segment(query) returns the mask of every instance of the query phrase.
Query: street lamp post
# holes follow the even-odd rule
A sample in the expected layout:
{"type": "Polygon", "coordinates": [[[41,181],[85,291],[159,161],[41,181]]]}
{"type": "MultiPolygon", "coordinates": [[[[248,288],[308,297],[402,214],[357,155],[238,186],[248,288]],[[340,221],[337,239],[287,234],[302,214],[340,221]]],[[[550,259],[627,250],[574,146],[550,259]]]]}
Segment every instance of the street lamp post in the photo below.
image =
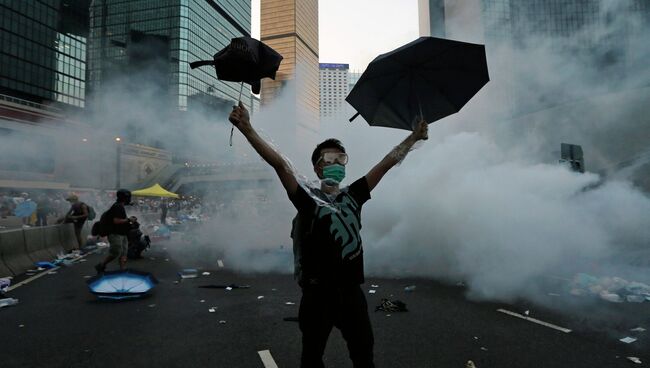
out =
{"type": "Polygon", "coordinates": [[[119,190],[121,186],[121,140],[120,136],[115,138],[116,144],[116,190],[119,190]]]}

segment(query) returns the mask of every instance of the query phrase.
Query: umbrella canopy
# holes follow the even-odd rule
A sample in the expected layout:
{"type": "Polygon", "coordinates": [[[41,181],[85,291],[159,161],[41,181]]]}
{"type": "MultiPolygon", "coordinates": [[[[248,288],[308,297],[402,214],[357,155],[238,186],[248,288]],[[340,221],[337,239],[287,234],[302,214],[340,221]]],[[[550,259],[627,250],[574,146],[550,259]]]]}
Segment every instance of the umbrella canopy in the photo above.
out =
{"type": "Polygon", "coordinates": [[[37,205],[35,202],[31,201],[25,201],[23,202],[18,204],[15,209],[14,212],[15,216],[20,217],[28,217],[32,215],[36,210],[37,209],[37,205]]]}
{"type": "Polygon", "coordinates": [[[134,196],[139,196],[160,197],[175,198],[179,198],[178,194],[170,192],[166,190],[156,183],[156,184],[150,187],[134,191],[131,194],[134,196]]]}
{"type": "Polygon", "coordinates": [[[431,37],[422,37],[397,49],[379,56],[372,61],[346,99],[358,112],[350,121],[360,114],[370,125],[412,130],[417,118],[421,117],[428,122],[432,122],[459,111],[489,80],[484,46],[456,41],[431,37]]]}
{"type": "Polygon", "coordinates": [[[232,39],[229,45],[214,55],[212,60],[192,62],[189,66],[193,69],[201,66],[210,65],[214,65],[219,80],[237,82],[244,82],[252,85],[254,94],[260,94],[261,78],[267,78],[275,79],[275,76],[283,57],[270,47],[258,40],[248,37],[240,37],[232,39]]]}
{"type": "Polygon", "coordinates": [[[138,298],[142,296],[153,288],[159,282],[149,273],[132,270],[127,270],[123,271],[116,271],[106,272],[89,279],[87,282],[90,292],[101,298],[116,299],[138,298]]]}

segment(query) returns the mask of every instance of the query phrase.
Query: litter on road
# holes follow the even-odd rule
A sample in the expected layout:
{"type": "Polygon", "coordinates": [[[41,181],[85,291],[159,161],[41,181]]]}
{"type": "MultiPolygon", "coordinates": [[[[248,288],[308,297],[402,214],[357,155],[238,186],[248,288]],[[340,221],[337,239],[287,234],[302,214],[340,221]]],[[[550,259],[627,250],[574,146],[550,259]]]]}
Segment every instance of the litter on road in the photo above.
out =
{"type": "Polygon", "coordinates": [[[634,342],[638,339],[631,337],[627,336],[629,337],[622,338],[618,340],[627,344],[633,343],[634,342]]]}
{"type": "Polygon", "coordinates": [[[149,304],[148,306],[149,308],[153,308],[157,305],[155,304],[149,304]]]}
{"type": "Polygon", "coordinates": [[[234,284],[226,285],[219,285],[211,284],[209,285],[204,285],[198,286],[199,288],[218,289],[224,289],[228,290],[237,289],[246,289],[250,288],[250,285],[238,285],[234,284]]]}
{"type": "Polygon", "coordinates": [[[179,272],[178,271],[178,275],[183,279],[190,278],[197,278],[198,276],[198,270],[194,269],[184,269],[179,272]]]}
{"type": "Polygon", "coordinates": [[[382,301],[380,305],[375,308],[375,312],[377,311],[392,312],[407,312],[408,310],[406,306],[406,304],[401,301],[397,300],[391,301],[387,299],[382,299],[382,301]]]}
{"type": "Polygon", "coordinates": [[[630,329],[630,331],[637,332],[642,332],[646,331],[646,329],[642,327],[635,327],[637,328],[630,329]]]}
{"type": "Polygon", "coordinates": [[[222,260],[218,260],[217,262],[219,267],[222,268],[224,267],[224,264],[222,260]]]}
{"type": "Polygon", "coordinates": [[[377,288],[380,286],[378,285],[374,285],[374,284],[370,286],[373,288],[377,288]]]}
{"type": "Polygon", "coordinates": [[[210,272],[203,272],[202,274],[203,276],[207,276],[210,275],[210,272]]]}
{"type": "Polygon", "coordinates": [[[219,323],[222,324],[226,324],[226,321],[224,320],[220,320],[219,323]]]}
{"type": "Polygon", "coordinates": [[[466,364],[465,368],[477,368],[474,362],[470,360],[466,363],[466,364]]]}
{"type": "Polygon", "coordinates": [[[0,308],[11,306],[18,304],[19,300],[18,299],[10,298],[3,298],[5,299],[0,299],[0,308]]]}
{"type": "Polygon", "coordinates": [[[258,296],[257,299],[259,300],[264,298],[264,296],[258,296]]]}
{"type": "Polygon", "coordinates": [[[409,292],[415,291],[416,287],[415,285],[409,285],[411,286],[406,286],[404,289],[404,291],[409,292]]]}
{"type": "Polygon", "coordinates": [[[284,304],[289,305],[294,305],[297,303],[291,302],[287,302],[284,304]]]}
{"type": "Polygon", "coordinates": [[[11,278],[7,278],[0,278],[0,292],[4,293],[4,291],[5,293],[11,284],[11,278]]]}
{"type": "Polygon", "coordinates": [[[370,294],[375,294],[376,292],[376,290],[372,289],[370,290],[369,291],[370,294]]]}
{"type": "Polygon", "coordinates": [[[207,310],[211,313],[215,313],[217,308],[218,307],[211,307],[213,308],[210,308],[207,310]]]}
{"type": "Polygon", "coordinates": [[[636,364],[642,364],[642,361],[637,357],[626,357],[626,359],[636,364]]]}

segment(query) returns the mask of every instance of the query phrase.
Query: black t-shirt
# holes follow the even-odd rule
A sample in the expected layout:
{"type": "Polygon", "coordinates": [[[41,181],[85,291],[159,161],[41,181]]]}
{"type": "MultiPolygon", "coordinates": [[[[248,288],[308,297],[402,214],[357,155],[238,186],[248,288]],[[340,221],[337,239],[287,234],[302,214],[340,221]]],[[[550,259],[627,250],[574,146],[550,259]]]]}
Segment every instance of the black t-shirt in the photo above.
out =
{"type": "Polygon", "coordinates": [[[129,230],[129,223],[119,224],[114,224],[114,218],[123,219],[127,219],[127,215],[123,203],[115,202],[106,213],[106,217],[109,224],[110,234],[127,235],[129,230]]]}
{"type": "Polygon", "coordinates": [[[319,189],[309,188],[311,195],[307,193],[305,188],[299,185],[295,194],[288,196],[298,211],[293,223],[292,236],[294,240],[295,274],[301,286],[319,284],[336,286],[357,285],[364,282],[363,256],[362,242],[360,235],[361,223],[360,218],[362,205],[370,198],[370,192],[366,178],[362,177],[347,187],[341,189],[337,196],[329,197],[319,189]],[[322,202],[314,199],[312,195],[323,200],[322,202]]]}

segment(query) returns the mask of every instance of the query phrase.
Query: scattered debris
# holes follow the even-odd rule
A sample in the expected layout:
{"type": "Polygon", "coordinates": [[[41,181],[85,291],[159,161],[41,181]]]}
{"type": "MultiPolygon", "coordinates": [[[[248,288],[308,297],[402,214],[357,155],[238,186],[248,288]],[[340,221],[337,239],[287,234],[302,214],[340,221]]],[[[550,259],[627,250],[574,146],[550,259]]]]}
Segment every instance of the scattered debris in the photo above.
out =
{"type": "Polygon", "coordinates": [[[631,337],[627,336],[629,337],[622,338],[618,340],[627,344],[633,343],[634,342],[638,339],[631,337]]]}
{"type": "Polygon", "coordinates": [[[609,302],[620,303],[625,301],[639,303],[646,301],[650,301],[650,286],[639,282],[630,281],[617,277],[597,277],[583,273],[579,273],[572,279],[570,293],[577,296],[592,295],[597,296],[609,302]]]}
{"type": "Polygon", "coordinates": [[[392,312],[407,312],[406,304],[401,301],[397,300],[391,301],[387,299],[382,299],[382,301],[380,305],[375,308],[375,312],[377,311],[392,312]]]}
{"type": "Polygon", "coordinates": [[[18,304],[19,300],[18,299],[10,298],[3,298],[5,299],[0,299],[0,308],[11,306],[18,304]]]}
{"type": "Polygon", "coordinates": [[[220,320],[219,323],[222,324],[226,324],[226,321],[224,320],[220,320]]]}
{"type": "Polygon", "coordinates": [[[375,294],[376,292],[376,290],[372,289],[370,290],[369,291],[370,294],[375,294]]]}
{"type": "Polygon", "coordinates": [[[153,261],[154,260],[157,258],[151,257],[148,258],[153,261]]]}
{"type": "Polygon", "coordinates": [[[404,289],[404,291],[409,292],[415,291],[416,287],[415,285],[409,285],[411,286],[406,286],[404,289]]]}
{"type": "Polygon", "coordinates": [[[258,296],[257,299],[260,300],[264,298],[264,296],[258,296]]]}
{"type": "Polygon", "coordinates": [[[488,349],[484,347],[479,348],[483,351],[488,351],[488,349]]]}
{"type": "Polygon", "coordinates": [[[635,327],[637,328],[630,329],[630,331],[637,332],[645,332],[646,330],[645,328],[641,327],[635,327]]]}
{"type": "Polygon", "coordinates": [[[374,284],[370,286],[373,288],[377,288],[380,286],[378,285],[374,285],[374,284]]]}
{"type": "Polygon", "coordinates": [[[11,284],[11,278],[0,278],[0,293],[5,293],[11,284]]]}
{"type": "Polygon", "coordinates": [[[391,317],[391,314],[386,314],[386,317],[391,317]]]}
{"type": "Polygon", "coordinates": [[[198,276],[198,270],[194,269],[184,269],[179,272],[178,271],[178,275],[183,279],[190,278],[197,278],[198,276]]]}
{"type": "Polygon", "coordinates": [[[642,364],[642,361],[637,357],[626,357],[626,359],[636,364],[642,364]]]}
{"type": "Polygon", "coordinates": [[[203,285],[199,286],[199,288],[220,289],[232,290],[233,289],[246,289],[250,288],[250,285],[238,285],[234,284],[226,285],[218,285],[213,284],[209,285],[203,285]]]}
{"type": "Polygon", "coordinates": [[[467,361],[465,368],[477,368],[473,361],[469,360],[470,361],[467,361]]]}
{"type": "Polygon", "coordinates": [[[210,272],[203,272],[202,274],[203,276],[207,276],[210,275],[210,272]]]}
{"type": "Polygon", "coordinates": [[[39,262],[35,262],[35,266],[39,267],[37,268],[48,269],[55,268],[56,266],[56,265],[50,262],[45,261],[41,261],[39,262]]]}
{"type": "Polygon", "coordinates": [[[285,305],[294,305],[297,303],[291,302],[286,302],[285,305]]]}
{"type": "Polygon", "coordinates": [[[49,271],[48,274],[53,275],[53,274],[57,274],[57,271],[49,271]]]}
{"type": "Polygon", "coordinates": [[[149,308],[153,308],[157,305],[155,304],[149,304],[148,306],[149,308]]]}
{"type": "Polygon", "coordinates": [[[21,324],[17,327],[22,328],[26,325],[22,324],[21,324]]]}
{"type": "Polygon", "coordinates": [[[88,279],[92,277],[91,275],[87,275],[83,276],[85,279],[88,279]]]}
{"type": "Polygon", "coordinates": [[[215,313],[217,308],[218,307],[212,307],[208,309],[209,313],[215,313]]]}
{"type": "Polygon", "coordinates": [[[222,268],[224,267],[224,264],[222,260],[218,260],[217,262],[219,267],[222,268]]]}
{"type": "Polygon", "coordinates": [[[277,291],[278,290],[274,288],[270,289],[273,291],[277,291]]]}
{"type": "Polygon", "coordinates": [[[530,311],[528,310],[527,310],[523,313],[527,316],[531,315],[530,314],[530,311]]]}
{"type": "Polygon", "coordinates": [[[201,299],[203,300],[200,300],[200,303],[205,303],[205,300],[201,299]]]}
{"type": "Polygon", "coordinates": [[[476,340],[478,340],[480,339],[476,336],[474,336],[475,341],[476,340]]]}
{"type": "Polygon", "coordinates": [[[169,259],[167,258],[164,260],[167,262],[169,262],[169,259]]]}

